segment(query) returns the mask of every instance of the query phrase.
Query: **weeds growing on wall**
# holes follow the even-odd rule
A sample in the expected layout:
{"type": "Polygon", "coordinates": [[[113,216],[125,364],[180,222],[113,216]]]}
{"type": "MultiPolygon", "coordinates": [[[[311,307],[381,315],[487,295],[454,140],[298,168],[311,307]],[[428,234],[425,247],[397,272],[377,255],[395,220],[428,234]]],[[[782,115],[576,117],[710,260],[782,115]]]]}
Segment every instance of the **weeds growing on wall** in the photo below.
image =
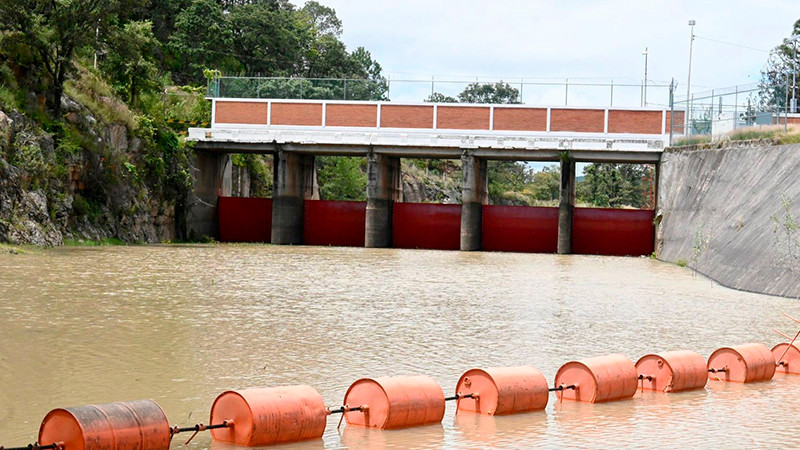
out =
{"type": "Polygon", "coordinates": [[[770,217],[773,224],[773,230],[779,250],[779,260],[790,272],[794,276],[798,269],[798,263],[800,263],[800,220],[792,213],[793,200],[783,193],[780,198],[780,212],[770,217]]]}

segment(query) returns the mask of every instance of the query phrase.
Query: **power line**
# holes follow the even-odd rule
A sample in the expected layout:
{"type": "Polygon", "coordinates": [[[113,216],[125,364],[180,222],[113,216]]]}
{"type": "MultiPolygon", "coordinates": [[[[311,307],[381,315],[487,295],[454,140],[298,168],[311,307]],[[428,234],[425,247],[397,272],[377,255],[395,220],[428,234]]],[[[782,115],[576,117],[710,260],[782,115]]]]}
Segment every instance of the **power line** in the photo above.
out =
{"type": "Polygon", "coordinates": [[[698,39],[717,43],[751,50],[765,53],[769,53],[771,51],[766,49],[757,48],[741,44],[733,43],[715,39],[702,37],[695,35],[695,38],[698,39]]]}

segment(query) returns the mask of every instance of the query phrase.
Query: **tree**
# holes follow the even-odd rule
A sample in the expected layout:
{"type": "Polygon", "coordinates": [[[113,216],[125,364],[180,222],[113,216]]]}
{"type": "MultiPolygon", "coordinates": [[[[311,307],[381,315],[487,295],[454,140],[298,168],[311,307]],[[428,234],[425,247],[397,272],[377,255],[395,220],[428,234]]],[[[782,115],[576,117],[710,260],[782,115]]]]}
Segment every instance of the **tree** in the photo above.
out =
{"type": "Polygon", "coordinates": [[[459,101],[455,98],[438,92],[434,92],[424,100],[425,102],[440,103],[456,103],[459,101]]]}
{"type": "MultiPolygon", "coordinates": [[[[786,100],[792,97],[792,89],[787,90],[787,86],[791,86],[793,73],[796,79],[800,81],[800,75],[797,71],[800,66],[800,61],[796,58],[794,45],[800,46],[799,42],[791,43],[785,41],[772,49],[765,66],[761,73],[762,75],[759,86],[760,107],[764,109],[771,110],[789,105],[786,100]]],[[[793,26],[791,35],[800,34],[800,20],[796,20],[793,26]]],[[[795,95],[800,98],[800,91],[795,89],[795,95]]],[[[800,47],[797,52],[800,54],[800,47]]]]}
{"type": "Polygon", "coordinates": [[[141,22],[135,21],[127,23],[113,32],[109,41],[109,51],[106,57],[101,61],[101,68],[108,76],[118,93],[122,94],[132,106],[136,106],[139,92],[154,91],[159,85],[157,76],[158,72],[156,65],[152,58],[153,50],[157,44],[152,32],[152,24],[148,21],[141,22]]]}
{"type": "Polygon", "coordinates": [[[279,7],[266,3],[257,3],[234,7],[228,15],[232,37],[232,50],[248,74],[260,74],[266,76],[292,76],[297,75],[311,49],[313,39],[312,26],[293,10],[279,7]]]}
{"type": "Polygon", "coordinates": [[[23,43],[36,53],[36,57],[30,60],[31,64],[45,72],[49,81],[46,94],[47,106],[58,119],[62,113],[60,107],[64,83],[74,68],[73,58],[80,47],[94,42],[96,33],[100,26],[106,26],[108,22],[104,20],[114,12],[116,2],[112,0],[3,0],[0,4],[0,30],[4,40],[11,39],[23,43]]]}
{"type": "Polygon", "coordinates": [[[200,84],[204,81],[203,68],[224,69],[235,64],[225,50],[231,47],[231,32],[221,6],[213,0],[196,0],[178,15],[175,24],[175,32],[169,37],[168,46],[173,58],[172,63],[174,78],[180,83],[191,83],[200,84]]]}
{"type": "Polygon", "coordinates": [[[352,157],[317,157],[318,169],[318,179],[320,186],[320,195],[322,199],[333,200],[351,200],[364,201],[366,194],[366,162],[364,158],[352,157]]]}
{"type": "Polygon", "coordinates": [[[458,96],[459,101],[463,103],[478,103],[501,104],[517,104],[521,103],[518,90],[507,83],[501,81],[494,84],[476,83],[469,84],[458,96]]]}
{"type": "Polygon", "coordinates": [[[585,179],[576,186],[578,200],[600,207],[631,207],[636,208],[653,207],[650,203],[650,184],[647,180],[652,180],[653,172],[652,167],[647,165],[633,164],[594,163],[587,166],[584,170],[585,179]]]}
{"type": "Polygon", "coordinates": [[[342,29],[342,22],[337,16],[334,9],[320,4],[316,1],[311,0],[306,3],[301,10],[305,14],[307,14],[312,24],[318,35],[330,35],[337,38],[341,37],[342,29]]]}
{"type": "Polygon", "coordinates": [[[557,164],[544,167],[541,171],[532,174],[531,179],[531,193],[536,200],[543,201],[550,201],[558,199],[560,194],[560,168],[557,164]]]}

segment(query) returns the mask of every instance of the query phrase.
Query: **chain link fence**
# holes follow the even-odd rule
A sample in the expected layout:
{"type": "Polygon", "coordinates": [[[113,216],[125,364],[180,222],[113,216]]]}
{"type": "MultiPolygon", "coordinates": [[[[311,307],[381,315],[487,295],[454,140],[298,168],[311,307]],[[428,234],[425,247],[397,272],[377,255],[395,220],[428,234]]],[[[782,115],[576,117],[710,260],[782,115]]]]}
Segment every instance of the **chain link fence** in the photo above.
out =
{"type": "Polygon", "coordinates": [[[664,107],[669,106],[670,85],[661,82],[582,78],[576,79],[536,79],[524,78],[508,79],[472,77],[432,77],[426,78],[417,77],[389,78],[377,80],[357,79],[257,77],[217,77],[208,81],[207,96],[213,98],[264,98],[375,101],[390,101],[421,102],[435,94],[456,99],[461,92],[470,85],[493,85],[502,82],[515,91],[515,101],[519,103],[556,106],[595,106],[600,107],[615,106],[634,107],[641,106],[664,107]]]}
{"type": "Polygon", "coordinates": [[[674,95],[671,110],[680,118],[685,111],[684,124],[675,124],[673,141],[718,140],[733,133],[737,129],[750,127],[755,130],[767,128],[773,129],[781,125],[785,128],[793,124],[800,124],[800,116],[797,112],[796,103],[791,100],[795,96],[791,85],[768,85],[754,83],[692,93],[689,97],[674,95]]]}

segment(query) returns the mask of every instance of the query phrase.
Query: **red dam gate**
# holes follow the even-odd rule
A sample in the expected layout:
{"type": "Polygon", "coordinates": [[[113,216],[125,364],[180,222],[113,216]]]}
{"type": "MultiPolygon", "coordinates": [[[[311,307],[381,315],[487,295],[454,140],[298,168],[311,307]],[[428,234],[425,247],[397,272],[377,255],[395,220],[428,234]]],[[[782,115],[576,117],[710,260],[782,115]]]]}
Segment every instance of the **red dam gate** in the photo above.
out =
{"type": "Polygon", "coordinates": [[[219,196],[218,201],[218,216],[219,238],[220,242],[258,242],[269,243],[271,239],[272,211],[272,198],[224,197],[219,196]]]}
{"type": "Polygon", "coordinates": [[[448,250],[460,250],[461,205],[455,204],[394,203],[393,214],[393,248],[410,248],[448,250]]]}
{"type": "Polygon", "coordinates": [[[342,246],[365,247],[365,226],[366,202],[342,201],[304,200],[304,218],[303,241],[306,245],[342,246]]]}
{"type": "Polygon", "coordinates": [[[537,207],[484,205],[482,209],[482,250],[496,251],[546,253],[553,253],[557,252],[558,228],[558,208],[548,207],[537,207]]]}
{"type": "Polygon", "coordinates": [[[619,256],[638,256],[651,254],[654,249],[654,210],[633,210],[589,208],[574,208],[572,249],[574,253],[619,256]]]}

